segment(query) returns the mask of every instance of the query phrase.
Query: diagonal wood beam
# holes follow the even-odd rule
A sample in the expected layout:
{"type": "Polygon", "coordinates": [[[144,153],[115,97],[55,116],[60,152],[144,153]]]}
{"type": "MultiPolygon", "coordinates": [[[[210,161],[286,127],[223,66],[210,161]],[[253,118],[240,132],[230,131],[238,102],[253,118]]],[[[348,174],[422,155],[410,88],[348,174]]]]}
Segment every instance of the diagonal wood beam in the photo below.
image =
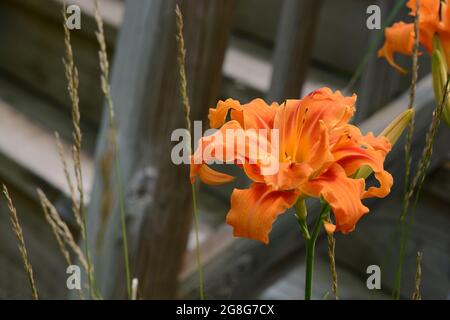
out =
{"type": "MultiPolygon", "coordinates": [[[[133,276],[139,278],[141,298],[174,298],[177,287],[177,278],[181,265],[191,224],[191,197],[187,166],[173,164],[170,157],[173,144],[170,139],[173,130],[184,127],[184,116],[179,89],[175,19],[175,4],[180,3],[184,15],[187,52],[187,70],[192,109],[191,119],[201,119],[205,116],[207,109],[217,98],[221,77],[221,68],[233,14],[234,0],[220,0],[216,1],[200,0],[177,1],[173,0],[135,0],[126,2],[125,17],[120,33],[114,61],[112,81],[112,92],[118,124],[121,166],[125,190],[127,221],[130,246],[130,258],[133,276]]],[[[126,291],[117,195],[113,194],[112,212],[109,218],[102,250],[95,252],[95,241],[100,223],[99,215],[104,198],[101,171],[101,160],[105,152],[107,136],[107,116],[105,112],[96,158],[97,168],[89,212],[89,236],[94,256],[97,281],[105,298],[124,298],[126,291]]],[[[111,191],[115,193],[117,182],[112,176],[111,191]]]]}
{"type": "Polygon", "coordinates": [[[315,39],[316,29],[321,7],[323,2],[322,0],[284,0],[278,27],[277,37],[273,59],[273,72],[270,89],[268,95],[268,101],[282,101],[288,98],[298,98],[301,94],[303,83],[306,77],[315,39]]]}

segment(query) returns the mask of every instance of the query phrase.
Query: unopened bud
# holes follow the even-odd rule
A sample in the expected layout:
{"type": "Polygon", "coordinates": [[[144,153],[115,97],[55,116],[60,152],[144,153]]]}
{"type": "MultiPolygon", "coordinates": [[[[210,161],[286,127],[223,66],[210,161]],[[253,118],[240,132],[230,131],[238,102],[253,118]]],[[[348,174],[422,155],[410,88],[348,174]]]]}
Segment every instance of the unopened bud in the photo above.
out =
{"type": "MultiPolygon", "coordinates": [[[[402,112],[399,116],[398,116],[381,132],[380,136],[384,136],[388,139],[392,146],[398,141],[403,132],[411,121],[414,115],[414,109],[410,108],[402,112]]],[[[367,166],[362,166],[357,172],[354,176],[355,179],[366,178],[370,176],[373,171],[371,167],[367,166]]]]}
{"type": "MultiPolygon", "coordinates": [[[[448,67],[445,58],[444,52],[442,47],[438,36],[434,36],[433,41],[432,66],[432,72],[433,86],[436,104],[441,104],[445,95],[446,86],[448,78],[448,67]]],[[[448,96],[444,104],[442,114],[442,118],[450,127],[450,100],[448,96]]]]}
{"type": "Polygon", "coordinates": [[[380,136],[384,136],[390,141],[391,145],[395,145],[395,144],[399,139],[405,129],[409,124],[414,115],[414,109],[410,108],[403,112],[392,121],[380,134],[380,136]]]}

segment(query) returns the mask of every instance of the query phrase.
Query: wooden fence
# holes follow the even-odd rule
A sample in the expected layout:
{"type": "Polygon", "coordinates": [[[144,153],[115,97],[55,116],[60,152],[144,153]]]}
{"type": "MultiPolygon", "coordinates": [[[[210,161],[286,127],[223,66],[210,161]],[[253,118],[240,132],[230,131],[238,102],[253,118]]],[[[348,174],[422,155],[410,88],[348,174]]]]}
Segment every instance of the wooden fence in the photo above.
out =
{"type": "MultiPolygon", "coordinates": [[[[173,165],[170,159],[170,133],[183,125],[183,121],[176,56],[174,8],[179,3],[184,14],[187,51],[187,70],[193,120],[204,120],[208,109],[219,98],[228,95],[245,98],[265,96],[271,101],[298,97],[309,88],[325,84],[343,89],[362,59],[367,48],[377,35],[365,29],[365,9],[372,1],[344,0],[338,7],[335,0],[214,0],[135,0],[131,1],[105,0],[102,4],[110,55],[114,54],[111,86],[118,120],[120,155],[124,180],[132,275],[140,280],[140,293],[143,298],[198,298],[196,267],[192,243],[190,190],[187,167],[173,165]],[[253,20],[260,7],[263,19],[253,20]]],[[[70,224],[71,218],[63,175],[55,172],[58,165],[57,152],[53,144],[52,131],[57,129],[66,140],[70,139],[70,117],[62,67],[63,43],[60,12],[62,0],[50,0],[44,8],[32,0],[3,0],[0,6],[0,177],[13,186],[23,203],[24,220],[32,240],[45,234],[44,243],[52,243],[52,253],[33,241],[31,245],[31,258],[39,266],[48,265],[55,275],[51,282],[44,267],[37,267],[38,284],[44,288],[44,297],[65,297],[68,293],[57,284],[64,283],[64,265],[36,203],[35,187],[44,187],[70,224]]],[[[230,228],[223,224],[230,192],[202,186],[200,194],[202,251],[207,298],[254,298],[293,268],[295,258],[303,254],[304,248],[291,214],[283,216],[275,226],[268,246],[231,236],[230,228]]],[[[92,7],[81,1],[73,1],[83,6],[83,29],[74,33],[75,56],[80,72],[80,95],[85,139],[84,164],[87,175],[86,191],[90,191],[88,224],[97,280],[105,298],[124,298],[126,294],[118,204],[114,188],[109,189],[113,200],[102,249],[98,250],[96,240],[102,222],[99,215],[105,196],[105,177],[101,172],[107,137],[107,119],[100,92],[92,7]]],[[[364,131],[380,132],[392,117],[407,107],[409,78],[397,75],[386,63],[371,56],[354,91],[360,92],[357,119],[364,131]]],[[[433,214],[433,219],[419,219],[423,227],[409,247],[410,252],[432,243],[426,237],[436,236],[435,241],[445,245],[433,249],[432,257],[424,258],[425,270],[430,269],[433,276],[425,287],[428,297],[446,297],[445,285],[435,287],[438,277],[448,277],[450,238],[443,232],[435,234],[427,230],[436,224],[449,225],[448,200],[442,190],[449,190],[449,179],[432,178],[428,184],[424,204],[418,214],[433,214]]],[[[378,249],[386,245],[387,237],[377,237],[376,230],[394,231],[398,212],[399,194],[394,192],[388,206],[374,201],[371,215],[372,223],[362,224],[361,233],[338,240],[338,263],[362,278],[364,274],[358,267],[381,259],[378,249]],[[378,240],[371,243],[364,242],[362,232],[378,240]],[[344,254],[352,250],[351,259],[344,254]]],[[[433,106],[433,98],[428,67],[424,61],[417,93],[417,116],[414,160],[419,156],[433,106]]],[[[448,176],[449,129],[439,130],[431,169],[448,176]]],[[[387,167],[400,182],[403,169],[403,149],[398,145],[389,156],[387,167]]],[[[384,16],[392,9],[392,1],[378,0],[384,16]]],[[[392,281],[392,273],[387,272],[382,284],[387,288],[392,281]]],[[[13,256],[13,240],[2,246],[13,256]]],[[[15,270],[19,260],[13,260],[4,271],[15,270]]],[[[0,285],[11,282],[0,271],[0,285]]],[[[0,297],[11,297],[10,290],[0,290],[0,297]]],[[[3,233],[5,216],[1,209],[0,224],[3,233]]],[[[408,298],[410,289],[407,285],[402,295],[408,298]]],[[[19,288],[13,295],[19,297],[24,293],[19,288]]],[[[116,178],[111,174],[110,185],[114,185],[116,178]]]]}

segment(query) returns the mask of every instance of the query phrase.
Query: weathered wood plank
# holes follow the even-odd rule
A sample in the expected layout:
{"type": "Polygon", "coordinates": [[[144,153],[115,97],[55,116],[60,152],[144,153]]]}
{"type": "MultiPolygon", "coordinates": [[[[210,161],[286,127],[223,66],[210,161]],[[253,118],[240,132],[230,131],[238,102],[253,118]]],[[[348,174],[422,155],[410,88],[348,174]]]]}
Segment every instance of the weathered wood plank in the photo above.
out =
{"type": "MultiPolygon", "coordinates": [[[[204,275],[207,296],[211,298],[227,298],[232,297],[237,298],[254,296],[258,291],[270,284],[274,276],[274,269],[284,261],[288,261],[290,256],[304,247],[293,216],[287,213],[278,220],[271,234],[271,243],[267,246],[245,239],[234,238],[222,252],[205,262],[204,275]]],[[[428,128],[434,101],[430,75],[418,83],[416,106],[417,110],[416,121],[416,133],[414,141],[413,156],[415,160],[420,155],[423,145],[424,135],[428,128]]],[[[406,108],[409,93],[405,94],[361,124],[362,132],[372,131],[378,133],[397,115],[406,108]]],[[[401,181],[403,170],[403,153],[402,142],[398,143],[386,161],[387,170],[393,173],[396,181],[401,181]]],[[[447,155],[449,134],[448,129],[446,128],[438,133],[436,140],[432,166],[434,166],[447,155]]],[[[196,293],[196,281],[195,274],[184,275],[181,293],[181,297],[194,297],[196,293]]],[[[402,190],[401,184],[394,188],[394,194],[402,190]]],[[[310,212],[315,212],[313,206],[310,212]]]]}
{"type": "MultiPolygon", "coordinates": [[[[174,129],[184,127],[184,115],[181,103],[176,55],[175,28],[175,5],[178,1],[157,0],[149,1],[127,1],[124,21],[119,38],[112,79],[112,92],[119,128],[120,157],[127,201],[126,207],[130,240],[133,275],[139,278],[140,288],[143,298],[169,298],[174,296],[177,286],[177,279],[190,228],[191,212],[191,200],[187,166],[175,166],[170,159],[171,149],[170,134],[174,129]]],[[[202,119],[211,103],[217,96],[222,62],[231,22],[234,1],[191,1],[182,1],[182,9],[185,15],[185,34],[188,53],[186,62],[192,108],[191,113],[192,119],[202,119]]],[[[105,247],[95,255],[95,263],[97,279],[105,298],[124,297],[124,273],[118,211],[115,205],[105,236],[105,247]]],[[[90,239],[95,242],[101,202],[102,178],[98,169],[89,212],[90,239]]],[[[97,169],[104,151],[107,132],[107,113],[105,113],[99,147],[97,151],[97,169]]]]}
{"type": "MultiPolygon", "coordinates": [[[[46,1],[45,5],[39,2],[30,0],[6,0],[0,2],[0,62],[0,71],[30,90],[45,97],[57,108],[65,108],[66,112],[70,109],[70,103],[67,95],[66,82],[60,80],[64,78],[64,68],[61,60],[64,55],[64,48],[62,22],[62,1],[58,0],[46,1]]],[[[96,127],[100,121],[102,98],[99,80],[99,67],[97,59],[97,52],[93,17],[87,8],[82,14],[82,28],[72,33],[73,46],[80,79],[79,95],[83,123],[96,127]]],[[[113,49],[117,25],[104,24],[110,42],[109,47],[113,49]]],[[[116,1],[103,1],[108,8],[116,1]]],[[[108,16],[117,16],[121,12],[114,11],[108,16]]],[[[77,1],[86,3],[82,6],[84,11],[87,1],[77,1]]],[[[116,21],[110,17],[107,22],[116,21]]]]}
{"type": "Polygon", "coordinates": [[[273,71],[270,90],[268,94],[267,101],[280,101],[290,98],[298,98],[302,91],[302,86],[306,77],[315,39],[317,24],[323,0],[285,0],[283,4],[282,12],[280,17],[273,58],[273,71]]]}
{"type": "MultiPolygon", "coordinates": [[[[37,199],[35,189],[44,185],[48,186],[56,192],[60,192],[69,199],[70,197],[69,190],[65,179],[61,162],[59,156],[55,138],[53,132],[49,131],[33,122],[30,118],[16,111],[16,109],[7,103],[0,99],[0,156],[1,160],[0,171],[0,175],[7,178],[26,194],[30,197],[37,199]]],[[[82,162],[84,174],[84,189],[88,193],[90,189],[93,173],[93,165],[92,160],[84,151],[82,154],[82,162]]],[[[70,146],[63,141],[62,142],[66,151],[66,160],[69,166],[74,165],[71,157],[70,146]]]]}
{"type": "MultiPolygon", "coordinates": [[[[6,76],[0,72],[0,99],[14,110],[15,113],[23,115],[33,126],[38,126],[52,134],[56,130],[64,141],[72,141],[72,120],[70,112],[63,108],[58,107],[48,98],[37,93],[29,87],[20,82],[15,81],[13,78],[6,76]]],[[[83,149],[87,154],[92,154],[95,148],[97,129],[84,123],[80,126],[83,133],[83,149]]]]}
{"type": "MultiPolygon", "coordinates": [[[[324,0],[323,6],[317,31],[317,38],[313,50],[313,60],[318,63],[344,75],[350,76],[354,71],[364,55],[367,48],[369,31],[366,27],[366,8],[373,4],[374,0],[324,0]]],[[[247,0],[238,2],[237,7],[235,34],[239,35],[248,39],[253,39],[267,47],[273,47],[277,34],[278,17],[284,1],[276,0],[247,0]],[[255,7],[260,11],[255,15],[255,7]]]]}

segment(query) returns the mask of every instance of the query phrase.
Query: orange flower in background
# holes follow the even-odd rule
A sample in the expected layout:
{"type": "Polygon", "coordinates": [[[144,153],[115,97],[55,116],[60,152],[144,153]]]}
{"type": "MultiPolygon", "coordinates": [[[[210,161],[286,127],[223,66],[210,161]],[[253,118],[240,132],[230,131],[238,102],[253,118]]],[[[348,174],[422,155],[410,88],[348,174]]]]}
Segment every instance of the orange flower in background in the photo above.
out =
{"type": "Polygon", "coordinates": [[[253,182],[248,189],[234,189],[231,196],[231,208],[227,216],[227,221],[234,229],[234,235],[253,239],[268,243],[268,236],[277,217],[295,204],[299,200],[307,197],[324,198],[332,208],[336,224],[327,225],[327,230],[347,233],[353,231],[358,220],[370,210],[362,204],[362,199],[373,197],[383,197],[389,194],[393,181],[392,177],[383,167],[384,160],[391,147],[390,142],[384,137],[376,137],[371,133],[363,135],[357,127],[348,123],[355,111],[356,96],[345,97],[338,91],[333,93],[329,88],[322,88],[311,93],[301,100],[288,100],[282,105],[275,103],[269,106],[260,98],[243,105],[232,99],[219,102],[216,108],[210,109],[209,116],[211,126],[220,130],[211,136],[202,138],[199,142],[199,147],[191,158],[195,161],[191,166],[191,183],[195,182],[196,177],[209,184],[219,184],[231,181],[233,177],[216,171],[207,166],[206,162],[212,159],[235,162],[237,166],[241,167],[253,182]],[[269,145],[278,145],[277,154],[269,152],[261,158],[251,159],[246,152],[259,140],[254,135],[255,129],[275,130],[278,134],[270,134],[262,140],[269,145]],[[364,179],[351,178],[359,169],[366,166],[370,166],[379,182],[379,186],[366,189],[364,179]],[[227,141],[225,132],[230,129],[243,131],[245,136],[245,146],[240,150],[227,141]],[[277,160],[279,170],[267,174],[264,170],[263,159],[277,160]],[[206,159],[202,158],[204,151],[208,150],[206,159]]]}
{"type": "MultiPolygon", "coordinates": [[[[440,5],[440,0],[419,0],[419,19],[418,23],[419,31],[419,41],[428,53],[432,54],[433,46],[433,38],[436,33],[440,38],[447,62],[447,65],[450,61],[450,6],[447,5],[447,1],[443,1],[440,5]]],[[[400,72],[405,73],[404,69],[394,62],[394,54],[398,53],[406,55],[412,55],[414,40],[414,24],[410,23],[398,22],[385,30],[385,42],[383,46],[378,52],[378,57],[383,57],[395,68],[400,72]]],[[[407,7],[411,10],[409,15],[416,16],[417,6],[416,0],[408,0],[407,7]]]]}

